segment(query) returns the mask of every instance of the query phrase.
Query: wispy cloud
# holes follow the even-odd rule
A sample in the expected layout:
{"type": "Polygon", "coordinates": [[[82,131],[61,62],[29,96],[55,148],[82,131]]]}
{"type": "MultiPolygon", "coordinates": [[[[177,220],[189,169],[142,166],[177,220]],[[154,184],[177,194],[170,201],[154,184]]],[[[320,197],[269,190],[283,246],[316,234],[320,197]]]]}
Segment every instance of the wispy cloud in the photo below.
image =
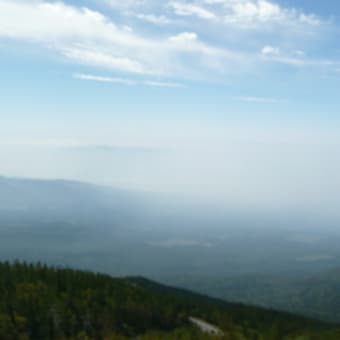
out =
{"type": "Polygon", "coordinates": [[[189,3],[173,1],[168,3],[168,7],[172,8],[175,13],[176,14],[180,16],[195,16],[202,19],[211,20],[217,20],[218,17],[213,12],[206,9],[193,3],[189,3]]]}
{"type": "Polygon", "coordinates": [[[153,24],[159,25],[163,25],[170,24],[172,21],[167,17],[163,15],[145,14],[142,13],[134,15],[139,19],[153,24]]]}
{"type": "Polygon", "coordinates": [[[213,20],[222,24],[230,25],[244,29],[268,29],[269,26],[277,25],[282,26],[300,26],[304,25],[313,26],[319,26],[323,20],[314,14],[309,14],[294,8],[288,8],[281,6],[277,3],[269,0],[201,0],[189,2],[183,1],[170,1],[169,6],[173,8],[175,14],[182,16],[194,16],[208,20],[213,20]]]}
{"type": "Polygon", "coordinates": [[[120,78],[110,77],[99,76],[88,74],[75,74],[74,73],[73,78],[83,80],[94,81],[99,82],[110,83],[128,85],[130,86],[137,85],[137,82],[133,80],[129,79],[120,78]]]}
{"type": "Polygon", "coordinates": [[[144,0],[97,0],[105,3],[115,9],[125,9],[134,8],[145,5],[146,1],[144,0]]]}
{"type": "Polygon", "coordinates": [[[144,81],[143,84],[148,86],[155,87],[159,87],[176,88],[184,88],[185,86],[184,84],[169,82],[151,81],[144,81]]]}
{"type": "MultiPolygon", "coordinates": [[[[134,30],[127,30],[125,26],[119,26],[107,17],[97,11],[68,5],[62,2],[51,2],[36,0],[29,0],[24,2],[19,0],[0,0],[0,37],[13,38],[40,44],[56,52],[74,62],[121,72],[140,74],[150,74],[167,76],[180,73],[183,77],[193,72],[211,69],[212,65],[218,65],[222,68],[229,68],[232,61],[237,63],[237,58],[233,58],[233,53],[225,49],[214,47],[200,40],[196,33],[186,34],[154,36],[137,34],[134,30]]],[[[160,18],[149,16],[143,18],[156,21],[160,18]]]]}
{"type": "Polygon", "coordinates": [[[261,51],[261,56],[264,61],[285,64],[290,66],[299,67],[303,67],[307,66],[312,67],[331,67],[335,68],[340,65],[340,62],[336,60],[318,59],[312,59],[307,57],[304,51],[300,50],[296,50],[285,52],[281,51],[281,49],[277,47],[269,46],[264,46],[261,51]]]}
{"type": "MultiPolygon", "coordinates": [[[[314,14],[309,14],[297,9],[284,7],[271,0],[195,0],[190,1],[178,0],[160,4],[151,0],[96,0],[91,3],[105,3],[113,9],[115,21],[97,10],[71,5],[61,1],[55,2],[44,0],[0,0],[0,37],[37,44],[46,48],[70,62],[107,70],[119,74],[126,74],[166,79],[177,78],[221,79],[226,73],[234,73],[257,69],[264,62],[280,63],[297,67],[306,65],[339,66],[336,62],[309,58],[304,52],[304,47],[298,44],[292,47],[292,52],[284,53],[280,47],[263,44],[264,48],[259,54],[260,47],[255,45],[249,39],[241,39],[235,44],[239,32],[249,29],[261,45],[261,38],[256,32],[270,33],[272,38],[277,36],[277,45],[280,46],[280,34],[285,31],[297,29],[301,35],[305,31],[318,30],[325,22],[314,14]],[[228,48],[228,37],[223,33],[226,29],[232,29],[232,48],[228,48]],[[153,23],[145,28],[140,29],[142,22],[153,23]],[[205,20],[204,31],[200,24],[201,20],[205,20]],[[158,25],[157,30],[152,25],[158,25]],[[185,22],[180,18],[185,17],[185,22]]],[[[154,82],[153,86],[161,85],[154,82]]]]}
{"type": "Polygon", "coordinates": [[[81,80],[93,81],[97,82],[108,83],[118,84],[130,86],[143,85],[143,86],[171,88],[182,88],[186,87],[183,84],[179,83],[169,82],[165,82],[150,80],[140,80],[140,81],[127,78],[120,78],[112,77],[100,76],[89,74],[75,74],[74,73],[73,78],[81,80]]]}
{"type": "Polygon", "coordinates": [[[265,97],[249,96],[239,96],[234,98],[240,101],[255,103],[273,104],[282,103],[286,101],[281,99],[265,97]]]}
{"type": "Polygon", "coordinates": [[[112,55],[112,53],[108,52],[95,51],[92,47],[69,47],[61,49],[61,53],[69,59],[79,63],[89,65],[101,67],[108,69],[124,71],[130,73],[143,74],[152,73],[152,71],[145,68],[139,61],[131,59],[128,57],[120,57],[112,55]]]}

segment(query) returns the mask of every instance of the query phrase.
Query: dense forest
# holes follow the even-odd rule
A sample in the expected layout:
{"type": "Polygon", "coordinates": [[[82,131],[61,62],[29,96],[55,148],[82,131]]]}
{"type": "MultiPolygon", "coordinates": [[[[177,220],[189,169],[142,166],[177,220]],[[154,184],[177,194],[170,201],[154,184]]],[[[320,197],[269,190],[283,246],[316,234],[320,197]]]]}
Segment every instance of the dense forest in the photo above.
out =
{"type": "Polygon", "coordinates": [[[319,322],[288,314],[244,305],[227,303],[185,291],[160,285],[142,278],[117,279],[106,275],[63,268],[55,268],[40,264],[13,263],[5,262],[0,264],[0,339],[35,339],[141,339],[208,339],[212,336],[204,334],[188,321],[190,316],[198,317],[219,327],[223,332],[222,339],[256,339],[260,340],[285,339],[340,339],[340,330],[337,326],[319,322]]]}

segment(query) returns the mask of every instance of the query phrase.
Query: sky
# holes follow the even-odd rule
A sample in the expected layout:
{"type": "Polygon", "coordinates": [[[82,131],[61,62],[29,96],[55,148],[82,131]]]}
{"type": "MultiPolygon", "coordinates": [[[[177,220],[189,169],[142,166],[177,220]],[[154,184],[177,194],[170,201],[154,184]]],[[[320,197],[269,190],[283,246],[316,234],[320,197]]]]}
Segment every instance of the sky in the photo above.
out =
{"type": "Polygon", "coordinates": [[[166,1],[146,0],[70,0],[58,1],[36,0],[0,0],[0,174],[9,176],[76,179],[137,190],[172,192],[248,207],[303,209],[327,214],[336,212],[339,198],[340,172],[339,134],[340,80],[340,3],[335,0],[314,1],[302,0],[191,0],[166,1]]]}

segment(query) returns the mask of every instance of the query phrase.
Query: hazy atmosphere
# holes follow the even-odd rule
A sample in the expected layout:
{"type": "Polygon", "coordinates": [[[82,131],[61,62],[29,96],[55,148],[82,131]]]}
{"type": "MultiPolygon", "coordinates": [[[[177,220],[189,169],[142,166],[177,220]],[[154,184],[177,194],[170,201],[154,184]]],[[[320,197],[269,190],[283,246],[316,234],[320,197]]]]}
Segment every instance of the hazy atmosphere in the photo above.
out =
{"type": "Polygon", "coordinates": [[[97,183],[125,189],[180,194],[189,199],[202,200],[215,204],[247,209],[258,208],[262,210],[281,209],[290,209],[323,214],[338,214],[340,177],[339,127],[319,124],[301,124],[269,122],[260,124],[253,121],[235,122],[224,119],[218,124],[216,120],[210,120],[205,123],[190,121],[173,120],[166,118],[162,121],[122,120],[116,121],[106,118],[101,121],[69,118],[68,122],[42,120],[35,123],[21,119],[14,128],[13,122],[1,125],[1,173],[9,176],[43,178],[63,178],[97,183]]]}

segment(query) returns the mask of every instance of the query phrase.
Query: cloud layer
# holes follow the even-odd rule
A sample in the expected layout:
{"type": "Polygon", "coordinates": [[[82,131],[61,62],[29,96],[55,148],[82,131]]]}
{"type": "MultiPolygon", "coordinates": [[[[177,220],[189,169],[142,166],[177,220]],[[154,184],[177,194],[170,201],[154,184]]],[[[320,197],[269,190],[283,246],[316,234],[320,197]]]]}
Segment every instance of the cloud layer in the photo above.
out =
{"type": "MultiPolygon", "coordinates": [[[[201,41],[196,33],[184,32],[172,35],[167,33],[159,37],[138,34],[132,30],[127,30],[126,26],[117,24],[107,17],[97,11],[86,8],[77,8],[61,2],[0,0],[0,37],[24,40],[40,44],[55,51],[69,60],[81,64],[104,68],[109,70],[125,72],[140,75],[175,76],[180,72],[189,74],[191,70],[186,70],[186,64],[182,60],[190,61],[192,66],[209,69],[217,65],[223,66],[236,61],[236,55],[225,49],[214,47],[201,41]]],[[[144,19],[151,20],[157,17],[145,16],[144,19]]]]}
{"type": "Polygon", "coordinates": [[[321,30],[325,22],[314,14],[307,14],[292,8],[285,8],[269,0],[222,0],[170,1],[163,4],[150,0],[117,1],[113,0],[99,1],[108,5],[111,10],[105,15],[97,10],[84,7],[78,7],[66,3],[43,0],[0,0],[0,37],[39,44],[63,57],[70,62],[97,68],[105,69],[112,72],[133,74],[137,76],[149,76],[175,78],[204,78],[227,73],[247,70],[256,64],[263,62],[278,62],[293,66],[308,64],[303,53],[289,57],[281,55],[279,48],[261,42],[262,54],[258,53],[260,46],[256,50],[246,41],[240,40],[236,47],[234,42],[232,49],[228,47],[228,38],[224,32],[229,29],[233,32],[232,39],[245,30],[252,34],[282,32],[295,30],[300,31],[302,27],[309,33],[321,30]],[[162,27],[162,29],[139,29],[143,23],[162,27]],[[199,20],[204,22],[204,31],[198,24],[199,20]]]}

